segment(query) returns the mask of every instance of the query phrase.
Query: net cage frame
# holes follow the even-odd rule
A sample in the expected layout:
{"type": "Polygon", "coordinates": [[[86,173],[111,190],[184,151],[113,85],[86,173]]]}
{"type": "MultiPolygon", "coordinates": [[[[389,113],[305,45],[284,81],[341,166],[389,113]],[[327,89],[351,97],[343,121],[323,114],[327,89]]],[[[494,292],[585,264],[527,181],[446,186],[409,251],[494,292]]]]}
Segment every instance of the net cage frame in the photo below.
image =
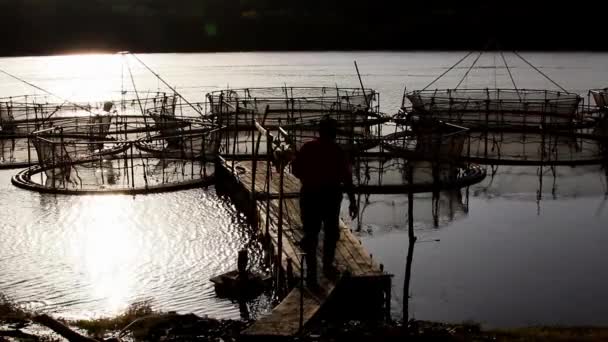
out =
{"type": "Polygon", "coordinates": [[[465,144],[466,152],[460,157],[463,162],[494,166],[501,165],[528,166],[566,166],[589,165],[602,165],[608,162],[608,137],[586,129],[572,130],[511,130],[507,131],[470,129],[465,144]],[[475,140],[482,151],[478,147],[477,152],[470,152],[475,140]],[[502,154],[501,149],[514,152],[502,154]],[[536,158],[528,156],[528,152],[532,155],[536,152],[536,158]],[[505,147],[500,144],[511,144],[505,147]],[[513,148],[514,144],[520,148],[513,148]],[[515,141],[516,136],[520,136],[515,141]]]}
{"type": "Polygon", "coordinates": [[[360,158],[356,158],[353,167],[354,183],[358,193],[363,195],[382,194],[427,193],[458,189],[464,188],[481,182],[486,176],[486,169],[474,163],[465,164],[452,161],[409,158],[405,156],[384,153],[383,155],[364,156],[360,158]],[[412,179],[410,184],[410,172],[412,179]]]}
{"type": "Polygon", "coordinates": [[[486,171],[477,164],[464,162],[459,158],[470,129],[435,119],[406,119],[394,118],[389,122],[395,126],[393,132],[379,137],[377,144],[371,144],[367,147],[371,150],[354,154],[356,181],[363,194],[373,193],[396,194],[407,192],[422,193],[459,189],[481,182],[486,176],[486,171]],[[377,184],[369,184],[376,174],[377,184]]]}
{"type": "MultiPolygon", "coordinates": [[[[604,112],[608,111],[608,87],[605,88],[590,89],[588,93],[589,97],[593,98],[595,105],[594,109],[589,112],[596,111],[604,112]]],[[[589,102],[590,104],[590,99],[589,102]]]]}
{"type": "Polygon", "coordinates": [[[402,117],[415,116],[437,118],[469,127],[536,127],[541,125],[547,128],[575,126],[583,121],[584,105],[584,98],[577,94],[571,92],[542,89],[494,88],[465,89],[444,88],[440,89],[417,90],[404,92],[401,110],[396,116],[402,117]]]}
{"type": "MultiPolygon", "coordinates": [[[[111,122],[98,122],[85,124],[81,122],[74,125],[54,126],[35,132],[31,137],[38,159],[35,165],[17,174],[12,180],[13,184],[19,187],[40,192],[71,194],[119,193],[140,193],[170,191],[206,185],[211,183],[213,176],[208,174],[207,169],[212,169],[206,164],[213,159],[211,152],[198,154],[204,157],[199,157],[194,153],[187,155],[183,153],[167,155],[164,151],[142,149],[142,141],[165,141],[169,138],[151,119],[140,128],[130,128],[125,121],[124,125],[116,125],[117,130],[110,132],[111,122]],[[143,165],[142,175],[145,186],[135,185],[135,178],[130,186],[119,188],[83,188],[85,189],[62,188],[70,178],[77,166],[98,162],[103,182],[104,162],[109,160],[125,160],[126,170],[130,161],[132,170],[143,165]],[[190,179],[180,179],[165,183],[165,163],[177,163],[191,164],[190,179]],[[147,175],[150,158],[162,163],[162,183],[149,185],[147,175]],[[33,182],[32,177],[43,172],[47,179],[52,179],[51,185],[33,182]],[[133,163],[138,157],[142,165],[133,163]],[[198,170],[199,178],[195,171],[195,163],[198,170]],[[147,166],[145,160],[149,160],[147,166]]],[[[188,126],[188,134],[200,137],[218,129],[206,120],[190,118],[173,118],[173,129],[180,130],[188,126]]],[[[102,118],[136,118],[140,127],[144,119],[140,116],[106,116],[102,118]]],[[[131,178],[135,176],[131,170],[131,178]]],[[[110,165],[112,169],[116,165],[110,165]]]]}
{"type": "Polygon", "coordinates": [[[459,161],[470,129],[459,125],[432,118],[392,118],[391,123],[395,125],[393,133],[381,136],[379,146],[380,151],[393,155],[415,160],[440,161],[453,163],[459,161]]]}
{"type": "Polygon", "coordinates": [[[218,160],[219,153],[223,128],[217,126],[208,122],[202,121],[194,123],[190,123],[186,126],[181,126],[170,129],[164,128],[158,133],[138,139],[135,143],[138,149],[162,158],[172,158],[188,160],[196,160],[210,162],[214,162],[218,160]]]}
{"type": "Polygon", "coordinates": [[[608,162],[608,137],[594,129],[558,130],[501,129],[469,128],[455,125],[435,119],[426,119],[426,126],[436,130],[440,127],[450,128],[445,134],[441,131],[421,140],[420,132],[409,128],[415,125],[416,118],[400,119],[395,117],[392,121],[396,124],[394,133],[382,137],[382,148],[411,159],[434,159],[456,161],[460,163],[472,163],[484,165],[556,165],[566,165],[571,166],[601,164],[608,162]],[[424,147],[422,153],[416,150],[420,144],[424,147]]]}
{"type": "MultiPolygon", "coordinates": [[[[195,110],[184,111],[185,105],[177,94],[163,91],[150,91],[138,93],[125,91],[120,91],[118,97],[112,100],[74,103],[76,102],[51,103],[53,96],[39,95],[29,95],[13,96],[0,99],[0,109],[19,110],[22,115],[16,120],[4,121],[4,130],[0,126],[0,169],[6,169],[27,167],[36,164],[36,152],[32,141],[34,132],[39,131],[52,127],[64,127],[64,135],[69,133],[91,135],[91,124],[99,123],[103,120],[111,120],[111,124],[107,134],[114,135],[116,139],[134,139],[133,134],[141,133],[149,136],[157,129],[157,125],[150,114],[155,111],[161,111],[165,114],[171,114],[176,118],[172,122],[177,126],[187,126],[196,121],[201,121],[201,115],[195,110]]],[[[205,103],[196,103],[197,108],[204,108],[205,103]]]]}
{"type": "Polygon", "coordinates": [[[93,115],[109,114],[124,115],[143,115],[149,107],[158,108],[157,102],[162,102],[162,100],[172,98],[174,103],[179,96],[175,94],[167,95],[168,92],[158,91],[150,91],[138,93],[120,91],[121,97],[103,101],[102,100],[75,102],[65,100],[61,102],[54,102],[48,101],[54,97],[46,95],[23,95],[0,98],[0,137],[17,137],[24,136],[40,129],[40,125],[50,121],[59,121],[73,117],[85,117],[93,115]],[[112,104],[107,109],[108,104],[112,104]]]}
{"type": "Polygon", "coordinates": [[[380,94],[372,89],[327,87],[260,87],[256,88],[246,88],[224,89],[205,94],[209,105],[207,113],[219,119],[223,125],[230,127],[230,122],[237,125],[245,125],[250,124],[254,118],[261,122],[266,115],[265,126],[269,127],[289,125],[306,125],[309,121],[317,120],[326,115],[332,116],[340,125],[344,122],[360,122],[362,126],[372,119],[381,119],[383,116],[379,108],[380,94]],[[356,99],[357,103],[350,103],[356,99]]]}
{"type": "MultiPolygon", "coordinates": [[[[482,181],[486,175],[485,170],[474,164],[464,164],[453,158],[443,158],[436,154],[431,157],[418,155],[418,158],[411,158],[412,155],[397,154],[383,150],[380,142],[366,148],[374,151],[357,150],[345,151],[351,163],[353,174],[353,183],[358,192],[363,194],[382,193],[386,194],[411,192],[422,193],[462,188],[482,181]],[[396,171],[399,175],[400,183],[383,184],[383,170],[387,169],[387,164],[394,165],[400,165],[396,171]],[[410,184],[407,180],[407,174],[411,165],[414,169],[412,175],[417,182],[410,184]],[[380,171],[374,181],[378,184],[370,184],[372,172],[380,171]]],[[[299,147],[294,138],[288,131],[280,127],[275,132],[259,123],[254,131],[270,137],[266,144],[271,145],[271,153],[258,156],[262,160],[266,159],[268,163],[276,165],[285,154],[289,155],[298,151],[299,147]]],[[[449,137],[461,136],[467,129],[453,125],[446,124],[451,130],[443,135],[443,139],[453,139],[449,137]]],[[[258,191],[265,195],[269,195],[267,187],[258,191]]]]}

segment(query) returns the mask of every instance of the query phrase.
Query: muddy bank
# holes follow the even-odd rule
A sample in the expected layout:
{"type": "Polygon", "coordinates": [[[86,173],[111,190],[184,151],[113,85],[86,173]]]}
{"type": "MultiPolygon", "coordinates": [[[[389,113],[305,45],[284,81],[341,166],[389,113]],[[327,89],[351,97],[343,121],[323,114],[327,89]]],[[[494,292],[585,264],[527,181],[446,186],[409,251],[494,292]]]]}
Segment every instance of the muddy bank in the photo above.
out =
{"type": "MultiPolygon", "coordinates": [[[[220,320],[188,314],[166,313],[153,311],[149,302],[134,303],[123,313],[114,317],[85,320],[70,321],[51,317],[39,312],[26,312],[4,297],[0,295],[0,341],[182,341],[240,341],[239,333],[254,322],[250,321],[220,320]],[[56,325],[62,326],[69,331],[66,339],[66,331],[58,330],[56,325]]],[[[357,321],[339,322],[320,320],[315,322],[303,335],[291,340],[308,342],[395,341],[412,340],[473,341],[608,341],[608,328],[600,327],[533,327],[503,330],[484,330],[476,323],[451,324],[423,321],[411,321],[405,326],[399,322],[365,322],[357,321]]]]}

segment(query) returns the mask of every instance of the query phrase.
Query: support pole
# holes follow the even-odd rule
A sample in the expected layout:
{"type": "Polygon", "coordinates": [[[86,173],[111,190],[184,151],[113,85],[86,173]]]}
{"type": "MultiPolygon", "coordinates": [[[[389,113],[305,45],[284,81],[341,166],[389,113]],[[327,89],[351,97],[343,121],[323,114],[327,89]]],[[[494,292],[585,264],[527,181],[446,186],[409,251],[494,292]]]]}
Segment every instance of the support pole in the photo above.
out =
{"type": "MultiPolygon", "coordinates": [[[[411,189],[408,194],[408,239],[409,241],[406,262],[405,276],[403,294],[403,325],[407,330],[407,325],[409,318],[409,288],[411,276],[411,272],[413,256],[414,245],[417,239],[414,233],[413,206],[414,195],[411,189]]],[[[409,165],[408,180],[411,186],[413,183],[413,167],[409,165]]]]}
{"type": "Polygon", "coordinates": [[[281,161],[279,160],[279,196],[278,219],[277,252],[277,277],[278,291],[280,296],[284,295],[283,294],[282,287],[283,281],[282,258],[283,240],[282,242],[283,232],[283,214],[284,176],[284,167],[280,163],[281,161]]]}

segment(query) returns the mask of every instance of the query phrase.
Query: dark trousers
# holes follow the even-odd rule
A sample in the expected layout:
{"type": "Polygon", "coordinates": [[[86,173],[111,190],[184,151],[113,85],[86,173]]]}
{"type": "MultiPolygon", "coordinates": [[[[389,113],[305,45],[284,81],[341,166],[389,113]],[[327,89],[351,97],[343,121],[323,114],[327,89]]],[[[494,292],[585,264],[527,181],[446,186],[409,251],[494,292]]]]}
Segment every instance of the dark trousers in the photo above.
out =
{"type": "Polygon", "coordinates": [[[302,188],[300,196],[300,201],[301,217],[303,226],[304,234],[301,244],[303,250],[306,254],[307,279],[312,282],[316,282],[317,276],[317,258],[318,236],[322,225],[324,230],[323,259],[323,267],[330,267],[334,261],[336,245],[340,235],[339,226],[339,217],[342,198],[342,191],[337,187],[328,187],[330,188],[317,189],[313,190],[302,188]]]}

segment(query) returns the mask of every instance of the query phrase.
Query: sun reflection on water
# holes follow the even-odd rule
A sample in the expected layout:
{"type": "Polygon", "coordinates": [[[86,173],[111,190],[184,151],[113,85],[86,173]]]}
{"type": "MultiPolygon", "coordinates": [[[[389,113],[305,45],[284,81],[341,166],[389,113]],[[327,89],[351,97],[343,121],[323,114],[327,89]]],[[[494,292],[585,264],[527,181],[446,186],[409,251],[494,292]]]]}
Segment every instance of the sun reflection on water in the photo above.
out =
{"type": "Polygon", "coordinates": [[[70,239],[70,246],[74,267],[87,279],[90,286],[90,298],[100,299],[99,306],[110,313],[118,313],[127,307],[134,294],[135,286],[134,276],[128,266],[135,264],[138,256],[138,246],[133,222],[128,219],[128,213],[133,200],[126,196],[100,196],[88,198],[82,202],[78,220],[76,222],[75,236],[70,239]]]}

